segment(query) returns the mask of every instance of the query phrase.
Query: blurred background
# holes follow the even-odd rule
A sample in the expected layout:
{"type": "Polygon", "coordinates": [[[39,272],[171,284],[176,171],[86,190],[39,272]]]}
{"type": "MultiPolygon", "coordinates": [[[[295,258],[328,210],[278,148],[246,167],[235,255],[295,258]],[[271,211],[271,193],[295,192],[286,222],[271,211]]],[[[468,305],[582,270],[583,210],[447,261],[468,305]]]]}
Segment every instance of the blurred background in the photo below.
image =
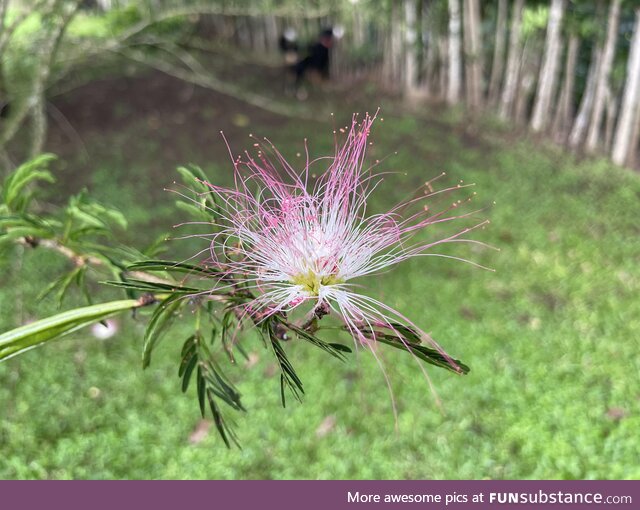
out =
{"type": "MultiPolygon", "coordinates": [[[[215,182],[231,183],[232,163],[219,131],[223,131],[235,155],[254,146],[249,134],[268,137],[295,166],[304,166],[306,137],[312,157],[330,154],[352,113],[381,110],[368,154],[392,175],[370,206],[381,211],[445,170],[444,184],[475,183],[477,202],[492,225],[474,237],[499,248],[500,252],[455,247],[453,254],[496,269],[491,273],[459,262],[432,257],[408,262],[390,273],[365,281],[370,293],[411,318],[472,369],[464,378],[430,369],[435,396],[411,356],[389,352],[383,356],[398,407],[397,424],[379,365],[364,351],[342,364],[293,341],[286,348],[305,385],[305,402],[281,408],[277,368],[257,339],[230,374],[242,393],[248,413],[235,416],[242,449],[226,449],[209,421],[201,419],[192,392],[182,395],[177,370],[183,337],[178,327],[159,347],[150,368],[142,370],[140,360],[144,320],[125,316],[0,364],[0,478],[640,478],[640,425],[640,175],[640,6],[637,1],[525,0],[224,0],[204,2],[147,0],[0,0],[0,180],[25,161],[45,152],[59,156],[51,166],[55,179],[38,194],[36,206],[44,215],[61,210],[72,196],[86,195],[122,213],[113,234],[118,242],[143,250],[160,247],[171,260],[196,251],[194,240],[162,242],[187,215],[166,190],[177,179],[176,166],[198,164],[215,182]]],[[[42,290],[73,264],[64,254],[0,230],[0,332],[59,311],[58,299],[42,290]]],[[[117,295],[95,282],[89,284],[91,299],[117,295]]],[[[61,309],[84,303],[85,296],[71,291],[61,309]]]]}

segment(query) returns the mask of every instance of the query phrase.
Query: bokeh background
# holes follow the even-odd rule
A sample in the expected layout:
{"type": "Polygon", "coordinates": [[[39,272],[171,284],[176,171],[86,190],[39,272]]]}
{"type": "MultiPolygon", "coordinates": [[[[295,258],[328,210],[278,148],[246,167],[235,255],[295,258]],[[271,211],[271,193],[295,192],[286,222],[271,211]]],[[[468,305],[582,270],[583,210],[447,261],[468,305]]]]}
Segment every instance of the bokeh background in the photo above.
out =
{"type": "MultiPolygon", "coordinates": [[[[55,181],[37,199],[41,211],[54,211],[84,188],[97,201],[122,211],[128,226],[114,231],[118,241],[141,249],[173,233],[172,226],[187,219],[170,192],[178,165],[196,163],[216,182],[230,183],[232,166],[220,130],[236,152],[253,148],[249,133],[268,137],[295,166],[304,164],[304,137],[313,156],[332,154],[335,129],[348,123],[352,113],[381,110],[368,155],[391,174],[370,206],[378,212],[445,170],[444,184],[475,183],[476,202],[492,225],[473,236],[501,251],[457,247],[447,252],[493,268],[495,273],[436,256],[410,261],[387,274],[363,281],[371,295],[402,311],[472,369],[465,377],[427,368],[436,397],[412,357],[393,351],[382,355],[398,408],[396,422],[382,373],[374,358],[362,350],[343,364],[297,341],[285,346],[305,386],[305,402],[280,406],[279,377],[271,355],[249,334],[248,355],[228,372],[242,393],[248,412],[234,416],[243,449],[226,449],[209,420],[201,420],[193,388],[183,395],[177,373],[183,336],[179,325],[160,345],[148,370],[139,362],[145,317],[119,316],[115,334],[104,340],[89,329],[0,364],[0,478],[640,478],[640,238],[640,178],[637,172],[640,123],[640,10],[634,1],[526,0],[342,0],[322,1],[277,0],[188,2],[142,1],[0,0],[0,151],[4,174],[40,152],[56,153],[55,181]],[[319,43],[327,50],[328,62],[316,58],[319,43]],[[290,67],[304,61],[298,82],[290,67]]],[[[0,332],[59,311],[54,295],[39,299],[43,289],[72,263],[60,254],[7,240],[0,242],[0,332]]],[[[174,259],[197,250],[196,240],[166,242],[164,256],[174,259]]],[[[94,281],[90,287],[93,300],[116,295],[94,281]]],[[[83,304],[83,294],[70,292],[61,309],[83,304]]]]}

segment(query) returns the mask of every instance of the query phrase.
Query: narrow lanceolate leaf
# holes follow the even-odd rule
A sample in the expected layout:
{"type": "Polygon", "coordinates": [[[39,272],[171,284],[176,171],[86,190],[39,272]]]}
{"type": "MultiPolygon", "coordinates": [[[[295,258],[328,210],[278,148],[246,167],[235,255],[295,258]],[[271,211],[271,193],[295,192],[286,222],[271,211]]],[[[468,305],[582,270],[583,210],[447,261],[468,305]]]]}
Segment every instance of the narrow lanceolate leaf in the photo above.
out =
{"type": "Polygon", "coordinates": [[[263,335],[268,339],[277,362],[281,371],[281,399],[283,407],[286,407],[285,390],[285,386],[290,390],[293,395],[298,401],[303,400],[301,396],[304,392],[303,385],[293,367],[288,359],[274,330],[275,325],[272,320],[267,320],[263,326],[263,335]]]}
{"type": "Polygon", "coordinates": [[[98,322],[123,311],[141,306],[139,300],[119,300],[76,309],[64,312],[17,328],[0,335],[0,361],[10,358],[44,343],[61,337],[88,325],[98,322]]]}
{"type": "Polygon", "coordinates": [[[240,446],[236,436],[225,420],[215,400],[215,393],[211,390],[207,390],[207,397],[215,425],[225,444],[229,448],[231,447],[230,440],[239,447],[240,446]]]}
{"type": "Polygon", "coordinates": [[[61,307],[63,299],[70,286],[74,281],[78,282],[82,278],[82,274],[86,271],[86,265],[81,266],[77,266],[69,272],[64,274],[59,278],[55,280],[44,289],[39,295],[37,299],[39,301],[43,299],[57,289],[56,295],[57,306],[61,307]]]}
{"type": "Polygon", "coordinates": [[[186,392],[188,388],[193,371],[198,361],[197,348],[197,339],[196,335],[191,335],[185,342],[181,354],[181,363],[179,369],[178,376],[182,378],[182,391],[186,392]]]}
{"type": "Polygon", "coordinates": [[[162,260],[147,260],[134,263],[127,267],[127,271],[151,271],[174,272],[180,272],[190,274],[199,274],[203,276],[212,276],[217,274],[216,269],[186,263],[162,260]]]}
{"type": "Polygon", "coordinates": [[[314,335],[291,323],[284,323],[285,327],[296,333],[301,338],[320,348],[340,360],[345,361],[345,352],[350,353],[351,349],[348,347],[341,344],[333,343],[328,343],[321,340],[314,335]]]}
{"type": "Polygon", "coordinates": [[[128,279],[125,281],[107,281],[99,282],[108,285],[141,292],[161,293],[188,294],[194,294],[202,291],[201,289],[190,287],[184,287],[168,283],[156,282],[134,279],[128,279]]]}
{"type": "Polygon", "coordinates": [[[55,180],[53,176],[47,169],[49,163],[57,158],[51,154],[42,154],[20,166],[6,178],[2,187],[2,200],[13,210],[19,210],[24,208],[28,202],[28,196],[24,196],[24,191],[28,184],[34,181],[40,180],[52,183],[55,180]]]}
{"type": "Polygon", "coordinates": [[[435,349],[430,348],[425,346],[407,341],[403,341],[392,335],[377,335],[376,340],[380,342],[393,347],[410,353],[427,363],[446,369],[459,374],[467,374],[471,369],[459,360],[449,357],[435,349]]]}
{"type": "Polygon", "coordinates": [[[160,303],[154,312],[149,322],[145,333],[143,351],[143,368],[146,368],[150,363],[153,349],[170,324],[176,312],[185,302],[179,294],[173,294],[160,303]]]}

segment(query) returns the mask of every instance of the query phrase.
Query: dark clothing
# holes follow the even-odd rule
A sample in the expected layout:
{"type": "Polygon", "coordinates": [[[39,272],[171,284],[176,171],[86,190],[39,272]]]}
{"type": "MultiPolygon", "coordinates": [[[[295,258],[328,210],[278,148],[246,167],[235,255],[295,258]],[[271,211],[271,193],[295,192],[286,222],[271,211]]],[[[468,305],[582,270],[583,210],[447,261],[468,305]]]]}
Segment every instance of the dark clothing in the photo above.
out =
{"type": "Polygon", "coordinates": [[[294,69],[296,76],[296,83],[300,84],[306,72],[310,70],[315,70],[319,72],[323,78],[329,78],[329,48],[321,42],[318,42],[310,47],[309,55],[294,65],[294,69]]]}

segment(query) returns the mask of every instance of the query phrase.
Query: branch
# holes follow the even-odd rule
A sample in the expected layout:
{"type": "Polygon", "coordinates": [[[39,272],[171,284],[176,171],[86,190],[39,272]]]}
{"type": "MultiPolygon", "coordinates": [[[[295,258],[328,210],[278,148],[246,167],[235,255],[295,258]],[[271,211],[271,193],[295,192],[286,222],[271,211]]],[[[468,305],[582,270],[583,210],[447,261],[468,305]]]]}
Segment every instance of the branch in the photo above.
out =
{"type": "Polygon", "coordinates": [[[198,72],[194,70],[190,71],[174,65],[160,59],[153,58],[133,50],[125,50],[120,52],[125,57],[179,79],[235,98],[264,110],[284,116],[309,120],[313,120],[313,116],[264,96],[243,89],[231,83],[220,80],[209,73],[198,72]]]}
{"type": "MultiPolygon", "coordinates": [[[[27,99],[23,101],[8,123],[3,126],[4,128],[0,134],[0,149],[4,148],[9,141],[14,137],[31,111],[34,111],[35,131],[31,152],[41,147],[46,129],[46,118],[44,110],[44,94],[47,87],[51,71],[56,55],[58,47],[68,24],[76,13],[82,0],[76,0],[70,9],[64,12],[57,25],[49,31],[49,36],[43,45],[42,54],[34,77],[31,91],[27,99]]],[[[45,15],[51,14],[56,6],[56,0],[47,2],[47,9],[45,15]]]]}
{"type": "MultiPolygon", "coordinates": [[[[102,268],[107,267],[103,259],[90,255],[79,253],[66,246],[56,239],[38,239],[31,237],[26,238],[18,238],[17,243],[21,245],[32,248],[44,248],[55,252],[70,260],[76,267],[91,266],[102,268]]],[[[168,285],[175,285],[174,281],[161,278],[147,272],[139,271],[126,271],[127,276],[152,283],[156,283],[168,285]]]]}
{"type": "Polygon", "coordinates": [[[74,4],[63,15],[59,24],[54,30],[54,34],[49,45],[46,49],[48,52],[43,59],[43,62],[40,66],[40,74],[34,94],[35,99],[35,103],[33,107],[33,136],[31,142],[30,157],[33,158],[41,152],[46,139],[47,127],[45,90],[53,67],[60,44],[68,26],[75,15],[80,5],[82,0],[75,0],[74,4]]]}
{"type": "Polygon", "coordinates": [[[51,239],[19,238],[18,243],[22,245],[33,248],[40,247],[54,251],[62,255],[71,261],[74,265],[78,267],[86,265],[104,266],[104,262],[99,258],[87,255],[82,255],[63,245],[57,240],[51,239]]]}
{"type": "MultiPolygon", "coordinates": [[[[121,41],[128,39],[142,32],[154,24],[174,18],[201,14],[231,16],[247,16],[252,17],[267,14],[264,9],[248,8],[231,8],[207,4],[187,6],[182,6],[159,13],[148,19],[141,21],[124,32],[119,39],[121,41]]],[[[300,17],[308,19],[322,18],[330,14],[330,10],[326,9],[303,10],[280,8],[281,9],[270,10],[268,14],[278,17],[300,17]]]]}

